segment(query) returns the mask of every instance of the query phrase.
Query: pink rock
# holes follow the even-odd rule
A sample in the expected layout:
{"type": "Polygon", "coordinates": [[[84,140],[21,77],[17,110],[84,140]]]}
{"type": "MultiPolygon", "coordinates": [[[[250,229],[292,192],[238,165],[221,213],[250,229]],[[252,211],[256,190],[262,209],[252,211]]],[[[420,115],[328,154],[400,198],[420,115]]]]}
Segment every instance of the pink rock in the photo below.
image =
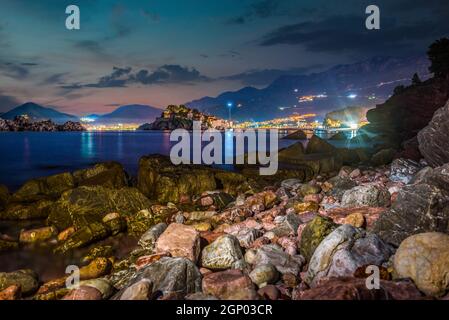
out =
{"type": "Polygon", "coordinates": [[[221,272],[214,273],[206,275],[203,279],[202,284],[203,293],[212,295],[220,299],[227,300],[257,300],[258,296],[256,292],[255,287],[250,278],[240,270],[233,269],[221,272]]]}
{"type": "Polygon", "coordinates": [[[158,239],[155,247],[156,253],[162,253],[169,252],[174,257],[185,257],[196,263],[200,252],[200,234],[193,227],[181,224],[173,223],[172,222],[158,239]]]}
{"type": "Polygon", "coordinates": [[[356,168],[358,169],[353,170],[349,175],[349,177],[353,179],[357,178],[361,176],[361,172],[360,169],[356,168]]]}
{"type": "Polygon", "coordinates": [[[200,205],[204,207],[213,205],[214,203],[214,201],[212,197],[210,196],[205,196],[200,199],[200,205]]]}
{"type": "Polygon", "coordinates": [[[277,244],[278,244],[290,255],[296,255],[297,253],[297,245],[294,239],[293,239],[289,237],[282,237],[277,239],[277,244]]]}
{"type": "Polygon", "coordinates": [[[367,228],[370,228],[374,223],[380,216],[381,214],[387,210],[387,208],[381,207],[358,207],[354,208],[335,208],[323,213],[323,215],[327,216],[333,219],[335,223],[340,224],[344,224],[347,216],[352,214],[358,212],[362,213],[365,218],[367,228]]]}
{"type": "Polygon", "coordinates": [[[0,301],[9,300],[16,300],[20,299],[21,295],[21,286],[19,285],[11,285],[0,292],[0,301]]]}
{"type": "Polygon", "coordinates": [[[100,291],[92,287],[88,286],[81,286],[77,289],[75,289],[71,291],[65,296],[64,296],[62,300],[102,300],[102,295],[100,291]]]}
{"type": "Polygon", "coordinates": [[[309,194],[311,195],[306,195],[303,200],[305,202],[314,202],[318,204],[320,204],[323,198],[324,197],[320,194],[309,194]]]}
{"type": "Polygon", "coordinates": [[[301,239],[303,231],[305,228],[307,224],[306,223],[299,225],[299,226],[297,230],[297,243],[300,243],[301,241],[301,239]]]}

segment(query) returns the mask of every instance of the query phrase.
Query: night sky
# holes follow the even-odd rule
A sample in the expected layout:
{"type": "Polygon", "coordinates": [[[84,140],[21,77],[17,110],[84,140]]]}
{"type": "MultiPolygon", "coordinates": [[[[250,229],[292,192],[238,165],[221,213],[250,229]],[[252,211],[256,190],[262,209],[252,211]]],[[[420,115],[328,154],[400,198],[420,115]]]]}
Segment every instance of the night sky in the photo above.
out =
{"type": "Polygon", "coordinates": [[[108,112],[120,105],[138,103],[162,107],[249,86],[264,87],[281,74],[294,74],[318,71],[337,64],[364,60],[376,55],[402,56],[423,53],[431,42],[440,37],[449,35],[449,0],[372,0],[368,1],[352,0],[339,1],[323,0],[141,0],[114,1],[100,0],[0,0],[0,113],[27,101],[31,101],[77,115],[108,112]],[[365,27],[365,7],[374,3],[381,8],[381,31],[368,31],[365,27]],[[65,7],[71,4],[79,5],[81,12],[81,31],[70,31],[65,28],[65,7]]]}

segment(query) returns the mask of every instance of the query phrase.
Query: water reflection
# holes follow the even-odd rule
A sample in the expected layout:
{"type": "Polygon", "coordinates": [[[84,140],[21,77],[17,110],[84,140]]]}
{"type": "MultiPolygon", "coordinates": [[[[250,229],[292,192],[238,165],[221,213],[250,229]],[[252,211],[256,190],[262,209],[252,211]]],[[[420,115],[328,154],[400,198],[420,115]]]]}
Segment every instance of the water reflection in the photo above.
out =
{"type": "Polygon", "coordinates": [[[93,137],[94,133],[92,132],[82,132],[81,135],[81,154],[82,158],[89,159],[94,157],[95,156],[94,151],[94,141],[93,137]]]}

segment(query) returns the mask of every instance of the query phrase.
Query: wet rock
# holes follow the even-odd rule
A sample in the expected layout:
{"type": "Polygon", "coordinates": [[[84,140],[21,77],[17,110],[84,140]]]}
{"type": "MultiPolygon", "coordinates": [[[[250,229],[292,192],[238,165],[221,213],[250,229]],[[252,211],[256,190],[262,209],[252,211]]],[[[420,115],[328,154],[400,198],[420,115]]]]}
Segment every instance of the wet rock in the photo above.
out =
{"type": "Polygon", "coordinates": [[[30,270],[20,270],[16,271],[7,273],[3,272],[0,272],[0,291],[4,290],[11,286],[16,285],[20,286],[22,291],[23,295],[28,295],[34,293],[38,288],[38,278],[37,274],[30,270]]]}
{"type": "Polygon", "coordinates": [[[159,260],[163,257],[170,257],[170,254],[168,253],[163,253],[159,254],[156,254],[141,256],[136,260],[135,265],[137,270],[141,269],[146,266],[154,262],[159,260]]]}
{"type": "Polygon", "coordinates": [[[64,192],[75,187],[75,181],[73,177],[70,173],[63,173],[47,177],[30,180],[23,185],[19,190],[12,195],[12,200],[16,202],[31,202],[38,201],[44,199],[57,199],[64,192]]]}
{"type": "Polygon", "coordinates": [[[72,226],[72,227],[67,228],[59,233],[57,237],[58,242],[62,242],[65,241],[76,232],[75,227],[72,226]]]}
{"type": "Polygon", "coordinates": [[[299,274],[301,268],[305,262],[305,260],[302,256],[298,255],[292,256],[284,252],[280,246],[276,244],[268,244],[264,245],[258,249],[254,262],[255,265],[270,264],[274,266],[281,274],[290,273],[295,275],[299,274]]]}
{"type": "Polygon", "coordinates": [[[250,278],[239,270],[234,269],[225,271],[213,273],[205,276],[202,283],[202,287],[203,293],[211,295],[223,300],[257,300],[258,297],[254,286],[250,278]]]}
{"type": "Polygon", "coordinates": [[[117,294],[112,297],[116,300],[121,298],[126,289],[139,282],[145,280],[153,284],[151,295],[158,291],[159,291],[166,295],[173,293],[184,295],[201,291],[201,281],[202,277],[200,272],[193,262],[185,258],[174,258],[164,257],[159,260],[139,270],[117,294]]]}
{"type": "Polygon", "coordinates": [[[281,181],[281,185],[282,187],[288,190],[296,190],[302,185],[302,181],[298,179],[289,179],[281,181]]]}
{"type": "Polygon", "coordinates": [[[447,228],[449,221],[449,197],[445,192],[434,186],[426,184],[413,185],[407,186],[398,192],[397,198],[390,210],[382,214],[372,227],[372,231],[378,234],[381,238],[390,243],[399,246],[403,240],[412,235],[420,233],[433,232],[447,232],[447,228]]]}
{"type": "Polygon", "coordinates": [[[436,111],[432,119],[425,128],[422,129],[418,134],[419,150],[429,164],[433,167],[437,167],[449,162],[449,141],[447,135],[448,131],[449,107],[449,102],[447,102],[445,106],[436,111]]]}
{"type": "Polygon", "coordinates": [[[67,240],[53,250],[56,253],[60,253],[62,254],[74,249],[86,246],[97,241],[104,239],[110,235],[110,230],[104,225],[100,223],[92,223],[84,227],[83,227],[71,235],[67,240]]]}
{"type": "Polygon", "coordinates": [[[87,280],[99,278],[108,274],[109,274],[112,268],[112,264],[110,260],[106,258],[102,257],[98,258],[97,258],[91,262],[86,266],[80,268],[80,279],[83,280],[87,280]]]}
{"type": "Polygon", "coordinates": [[[9,191],[7,187],[3,185],[0,185],[0,210],[1,212],[4,208],[5,209],[10,197],[9,191]]]}
{"type": "Polygon", "coordinates": [[[314,219],[307,223],[307,224],[303,230],[301,235],[300,248],[300,252],[303,257],[309,262],[311,258],[316,249],[323,240],[333,231],[337,228],[337,225],[329,218],[321,216],[316,216],[314,219]]]}
{"type": "Polygon", "coordinates": [[[299,296],[294,297],[295,300],[416,300],[422,298],[419,292],[413,284],[405,282],[395,282],[380,280],[380,288],[372,290],[368,289],[366,284],[366,280],[362,279],[347,277],[342,277],[338,278],[333,278],[327,281],[325,281],[316,287],[302,292],[299,296]]]}
{"type": "Polygon", "coordinates": [[[3,252],[14,250],[15,250],[19,248],[19,243],[15,241],[8,240],[4,240],[0,238],[0,253],[3,252]]]}
{"type": "Polygon", "coordinates": [[[126,230],[127,226],[126,220],[118,213],[114,212],[115,213],[110,213],[103,217],[102,220],[103,224],[105,224],[111,231],[111,235],[114,236],[126,230]]]}
{"type": "Polygon", "coordinates": [[[21,289],[20,285],[12,285],[1,291],[0,292],[0,301],[11,300],[19,300],[21,297],[21,289]]]}
{"type": "Polygon", "coordinates": [[[153,250],[157,240],[160,236],[167,228],[167,224],[162,222],[155,225],[143,234],[139,240],[138,244],[144,249],[151,251],[153,250]]]}
{"type": "Polygon", "coordinates": [[[389,205],[390,201],[390,195],[388,190],[379,187],[374,185],[364,185],[355,187],[350,190],[346,191],[343,195],[341,203],[345,207],[359,207],[363,206],[376,207],[384,207],[389,205]]]}
{"type": "Polygon", "coordinates": [[[162,210],[157,210],[157,208],[161,209],[158,205],[156,209],[153,205],[150,209],[145,209],[138,212],[134,215],[127,218],[128,233],[137,236],[142,236],[146,232],[153,226],[157,224],[167,222],[170,218],[175,213],[176,209],[172,209],[167,207],[162,208],[162,210]]]}
{"type": "Polygon", "coordinates": [[[38,219],[47,218],[49,214],[53,202],[49,200],[40,200],[33,203],[26,204],[18,203],[14,203],[10,202],[4,211],[0,213],[0,218],[6,220],[21,220],[38,219]]]}
{"type": "Polygon", "coordinates": [[[64,300],[81,300],[85,301],[92,300],[102,300],[102,295],[100,291],[92,287],[88,286],[80,286],[80,287],[71,291],[61,299],[64,300]]]}
{"type": "Polygon", "coordinates": [[[56,235],[56,229],[53,227],[44,227],[40,228],[23,231],[20,234],[19,241],[22,243],[33,243],[45,241],[50,239],[56,235]]]}
{"type": "Polygon", "coordinates": [[[369,264],[377,265],[381,265],[386,262],[394,252],[393,248],[384,242],[375,234],[366,233],[363,229],[358,229],[348,225],[342,225],[329,234],[320,244],[315,251],[310,261],[305,283],[314,288],[322,278],[352,276],[358,267],[369,264]]]}
{"type": "Polygon", "coordinates": [[[150,299],[152,292],[152,283],[147,279],[143,279],[126,288],[120,298],[120,300],[141,300],[141,301],[150,299]]]}
{"type": "Polygon", "coordinates": [[[397,150],[390,148],[386,149],[383,149],[378,152],[371,157],[371,163],[376,166],[386,165],[392,162],[396,153],[397,153],[397,150]]]}
{"type": "Polygon", "coordinates": [[[83,262],[90,262],[96,259],[101,257],[106,258],[112,257],[114,253],[114,250],[112,246],[98,246],[91,249],[90,249],[88,253],[83,257],[83,262]]]}
{"type": "Polygon", "coordinates": [[[231,268],[235,267],[238,262],[243,259],[243,255],[240,247],[238,239],[234,236],[230,235],[225,235],[220,237],[210,244],[203,249],[202,254],[201,261],[201,265],[206,268],[213,270],[222,270],[231,268]]]}
{"type": "Polygon", "coordinates": [[[274,266],[270,264],[262,264],[258,265],[250,272],[249,277],[251,278],[252,282],[256,284],[258,287],[262,287],[268,284],[272,284],[276,282],[279,276],[278,272],[274,266]]]}
{"type": "Polygon", "coordinates": [[[317,194],[321,192],[321,188],[319,185],[313,184],[303,184],[299,189],[300,194],[304,197],[308,195],[310,195],[317,194]]]}
{"type": "Polygon", "coordinates": [[[120,163],[114,162],[107,162],[98,164],[91,168],[83,169],[73,172],[73,176],[78,187],[79,186],[101,186],[105,187],[110,188],[120,189],[128,186],[128,179],[123,167],[120,163]]]}
{"type": "Polygon", "coordinates": [[[193,227],[181,224],[171,223],[157,240],[155,247],[156,253],[160,253],[169,252],[174,257],[185,257],[196,263],[200,253],[200,237],[198,232],[193,227]]]}
{"type": "Polygon", "coordinates": [[[416,162],[412,160],[404,159],[396,159],[391,163],[390,176],[390,180],[396,182],[401,182],[405,184],[410,183],[415,175],[422,167],[416,162]]]}
{"type": "Polygon", "coordinates": [[[50,214],[48,218],[48,224],[56,226],[60,230],[67,228],[73,225],[78,229],[93,222],[100,222],[105,215],[112,212],[116,212],[123,216],[132,215],[141,210],[151,207],[150,201],[135,188],[112,189],[99,186],[90,187],[82,186],[65,192],[61,197],[51,208],[50,214]]]}
{"type": "Polygon", "coordinates": [[[411,278],[420,290],[428,295],[435,296],[439,296],[444,295],[449,288],[449,234],[436,233],[425,233],[419,234],[409,237],[402,242],[397,251],[394,257],[394,270],[398,278],[411,278]]]}

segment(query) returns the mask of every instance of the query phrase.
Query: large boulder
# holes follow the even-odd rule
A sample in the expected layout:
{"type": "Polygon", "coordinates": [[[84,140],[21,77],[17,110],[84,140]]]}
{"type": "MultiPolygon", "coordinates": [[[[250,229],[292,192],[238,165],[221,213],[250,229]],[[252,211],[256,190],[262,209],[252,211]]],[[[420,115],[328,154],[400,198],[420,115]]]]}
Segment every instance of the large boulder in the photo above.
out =
{"type": "Polygon", "coordinates": [[[97,164],[93,167],[85,169],[83,169],[73,172],[73,176],[75,180],[76,186],[100,186],[120,189],[120,188],[128,186],[128,177],[121,164],[116,162],[106,162],[97,164]]]}
{"type": "Polygon", "coordinates": [[[307,224],[302,232],[300,244],[300,252],[303,257],[309,262],[314,252],[319,245],[331,232],[337,228],[337,225],[329,217],[316,216],[314,219],[307,223],[307,224]]]}
{"type": "Polygon", "coordinates": [[[445,106],[437,110],[428,125],[418,133],[419,150],[429,164],[434,167],[440,166],[449,162],[449,140],[447,135],[449,131],[449,100],[445,106]]]}
{"type": "Polygon", "coordinates": [[[375,207],[384,207],[390,205],[390,196],[389,191],[385,189],[378,186],[372,185],[361,185],[348,190],[344,193],[342,198],[341,203],[343,207],[360,207],[364,206],[375,207]]]}
{"type": "Polygon", "coordinates": [[[308,142],[305,152],[306,154],[321,153],[335,153],[337,149],[329,143],[315,135],[314,134],[308,142]]]}
{"type": "Polygon", "coordinates": [[[217,189],[216,179],[215,181],[214,171],[200,166],[186,166],[182,165],[176,166],[171,163],[169,157],[157,156],[149,156],[147,157],[142,157],[139,162],[138,181],[138,189],[147,197],[155,200],[159,203],[173,202],[178,203],[182,196],[188,196],[199,195],[204,192],[217,189]]]}
{"type": "Polygon", "coordinates": [[[170,253],[174,257],[185,257],[196,263],[200,253],[200,239],[199,232],[196,231],[194,227],[176,223],[171,223],[168,227],[160,236],[157,240],[155,248],[156,253],[170,253]]]}
{"type": "Polygon", "coordinates": [[[201,291],[202,278],[201,274],[196,266],[193,262],[186,258],[179,257],[175,258],[163,257],[161,259],[144,267],[138,271],[129,281],[112,299],[117,300],[121,299],[126,290],[136,284],[143,281],[148,281],[151,285],[151,292],[147,295],[150,296],[159,291],[164,295],[174,295],[181,297],[191,293],[195,293],[201,291]]]}
{"type": "Polygon", "coordinates": [[[415,234],[429,232],[448,232],[449,218],[449,194],[435,186],[422,183],[424,184],[410,185],[406,186],[398,192],[396,201],[394,201],[390,210],[382,214],[378,220],[373,225],[372,231],[378,234],[381,238],[390,243],[399,246],[402,241],[408,237],[415,234]]]}
{"type": "Polygon", "coordinates": [[[322,278],[352,276],[358,268],[367,265],[381,265],[387,262],[394,252],[393,248],[381,240],[377,235],[365,232],[363,229],[356,228],[350,225],[342,225],[329,234],[320,244],[315,251],[310,261],[305,281],[309,286],[315,287],[322,278]]]}
{"type": "Polygon", "coordinates": [[[4,211],[0,212],[0,219],[9,220],[18,220],[39,219],[43,219],[48,217],[53,201],[43,199],[32,203],[18,203],[10,202],[6,207],[4,211]]]}
{"type": "Polygon", "coordinates": [[[423,233],[409,237],[402,242],[394,257],[394,269],[398,278],[411,278],[415,283],[419,289],[428,295],[437,296],[444,295],[449,288],[449,235],[441,233],[423,233]]]}
{"type": "Polygon", "coordinates": [[[107,213],[116,212],[126,216],[132,215],[143,209],[150,208],[151,203],[139,190],[132,188],[111,189],[100,186],[93,186],[91,187],[83,186],[68,191],[63,194],[60,199],[51,206],[50,214],[48,218],[48,224],[56,226],[60,231],[73,225],[78,228],[87,225],[92,222],[99,222],[107,213]]]}

